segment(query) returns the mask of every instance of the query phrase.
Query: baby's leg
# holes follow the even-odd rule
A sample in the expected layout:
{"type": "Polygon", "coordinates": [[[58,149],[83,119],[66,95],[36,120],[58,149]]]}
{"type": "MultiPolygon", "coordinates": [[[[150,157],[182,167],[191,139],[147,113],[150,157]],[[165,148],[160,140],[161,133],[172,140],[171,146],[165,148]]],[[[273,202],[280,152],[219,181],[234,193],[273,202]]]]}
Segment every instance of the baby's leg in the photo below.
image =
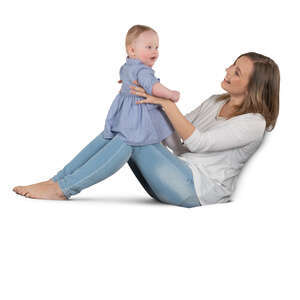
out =
{"type": "Polygon", "coordinates": [[[161,202],[186,207],[192,207],[200,205],[194,186],[193,175],[191,170],[184,161],[174,155],[159,143],[140,147],[135,147],[131,158],[137,167],[155,195],[161,202]]]}

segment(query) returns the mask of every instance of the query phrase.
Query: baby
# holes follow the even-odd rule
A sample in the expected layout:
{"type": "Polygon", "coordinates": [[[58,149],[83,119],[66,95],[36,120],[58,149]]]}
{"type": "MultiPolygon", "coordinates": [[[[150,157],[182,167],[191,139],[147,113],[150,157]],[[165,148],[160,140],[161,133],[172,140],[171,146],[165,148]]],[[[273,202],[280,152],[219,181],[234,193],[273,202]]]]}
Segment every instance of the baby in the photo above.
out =
{"type": "Polygon", "coordinates": [[[147,103],[140,105],[135,102],[144,98],[130,94],[130,86],[133,85],[133,81],[137,81],[140,86],[143,87],[147,94],[168,99],[175,102],[179,101],[180,93],[169,89],[161,84],[159,79],[154,76],[154,72],[152,68],[159,55],[158,50],[159,42],[157,33],[152,28],[141,25],[135,25],[127,31],[126,42],[126,48],[127,54],[126,63],[120,68],[120,80],[122,83],[122,88],[112,103],[105,121],[105,125],[103,137],[107,139],[111,139],[117,134],[129,145],[144,145],[158,143],[173,133],[174,129],[172,125],[162,109],[160,105],[147,103]]]}

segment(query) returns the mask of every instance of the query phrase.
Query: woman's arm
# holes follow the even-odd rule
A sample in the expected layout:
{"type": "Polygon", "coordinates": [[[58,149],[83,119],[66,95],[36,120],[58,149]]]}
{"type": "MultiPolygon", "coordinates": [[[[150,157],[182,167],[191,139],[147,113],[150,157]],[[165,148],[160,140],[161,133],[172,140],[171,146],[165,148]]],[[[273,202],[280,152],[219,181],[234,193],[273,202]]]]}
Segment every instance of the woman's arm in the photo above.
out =
{"type": "Polygon", "coordinates": [[[197,152],[199,153],[206,152],[225,151],[231,149],[243,147],[253,142],[260,142],[262,139],[265,131],[266,121],[262,116],[250,115],[243,118],[236,118],[231,120],[231,122],[225,122],[223,126],[212,128],[204,132],[199,130],[182,115],[175,104],[171,101],[147,95],[141,87],[136,87],[135,92],[131,93],[147,98],[144,100],[139,101],[136,103],[149,103],[160,104],[177,132],[183,140],[184,144],[190,152],[197,152]]]}
{"type": "Polygon", "coordinates": [[[170,100],[156,97],[146,94],[143,88],[134,86],[131,86],[131,93],[140,96],[147,98],[136,102],[137,104],[146,103],[158,104],[162,106],[162,108],[166,114],[174,128],[180,137],[184,140],[191,136],[195,129],[195,128],[191,122],[189,122],[179,110],[176,104],[170,100]]]}
{"type": "MultiPolygon", "coordinates": [[[[189,121],[188,121],[180,111],[175,103],[169,100],[166,101],[165,99],[158,98],[162,103],[162,108],[166,114],[179,136],[184,140],[191,136],[195,129],[195,126],[189,121]]],[[[141,100],[144,101],[146,100],[141,100]]]]}
{"type": "Polygon", "coordinates": [[[170,148],[173,152],[174,154],[178,156],[179,155],[186,152],[190,152],[190,150],[182,143],[181,139],[176,131],[174,131],[174,132],[163,140],[162,139],[162,144],[166,147],[170,148]]]}

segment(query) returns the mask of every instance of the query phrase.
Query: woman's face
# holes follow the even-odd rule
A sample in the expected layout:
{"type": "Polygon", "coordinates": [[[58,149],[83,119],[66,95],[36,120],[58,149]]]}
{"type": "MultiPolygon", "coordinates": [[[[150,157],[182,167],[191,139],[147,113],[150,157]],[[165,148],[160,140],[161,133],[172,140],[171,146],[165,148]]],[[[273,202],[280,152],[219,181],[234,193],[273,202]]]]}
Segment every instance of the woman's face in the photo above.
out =
{"type": "Polygon", "coordinates": [[[247,93],[247,87],[253,71],[254,66],[252,61],[247,56],[243,56],[237,59],[235,63],[226,69],[226,75],[224,79],[221,84],[221,87],[226,91],[233,96],[245,96],[247,93]]]}

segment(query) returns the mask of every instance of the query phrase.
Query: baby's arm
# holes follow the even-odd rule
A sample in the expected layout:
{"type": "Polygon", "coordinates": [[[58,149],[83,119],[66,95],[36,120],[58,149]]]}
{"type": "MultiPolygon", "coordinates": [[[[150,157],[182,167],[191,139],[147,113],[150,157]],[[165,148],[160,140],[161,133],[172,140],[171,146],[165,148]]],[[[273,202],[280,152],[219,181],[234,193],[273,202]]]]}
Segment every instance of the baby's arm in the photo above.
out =
{"type": "Polygon", "coordinates": [[[154,76],[154,70],[148,67],[143,67],[138,71],[137,76],[137,80],[140,85],[144,88],[147,93],[147,94],[169,99],[175,102],[177,102],[178,101],[180,96],[179,92],[170,90],[161,84],[159,79],[154,76]]]}
{"type": "Polygon", "coordinates": [[[169,99],[175,102],[176,102],[179,100],[180,94],[178,91],[171,90],[167,88],[163,85],[160,83],[158,82],[154,84],[152,88],[152,94],[155,96],[169,99]]]}

